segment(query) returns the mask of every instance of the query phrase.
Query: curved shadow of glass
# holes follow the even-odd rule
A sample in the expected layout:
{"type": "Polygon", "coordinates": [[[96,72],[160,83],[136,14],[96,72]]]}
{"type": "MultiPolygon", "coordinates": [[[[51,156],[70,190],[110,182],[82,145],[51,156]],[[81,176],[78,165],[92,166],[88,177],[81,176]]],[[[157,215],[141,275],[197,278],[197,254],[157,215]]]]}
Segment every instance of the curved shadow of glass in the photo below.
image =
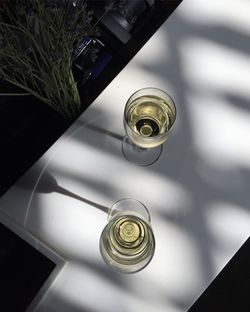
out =
{"type": "MultiPolygon", "coordinates": [[[[94,207],[106,213],[108,213],[109,207],[104,206],[93,201],[87,199],[64,188],[59,185],[58,184],[55,178],[46,170],[45,170],[42,175],[36,188],[35,187],[35,192],[40,193],[51,193],[55,192],[75,199],[94,207]]],[[[33,179],[34,175],[34,171],[32,171],[28,176],[27,174],[23,180],[22,178],[22,182],[21,187],[27,189],[32,190],[34,187],[34,183],[33,179]]],[[[37,166],[35,170],[39,170],[37,166]]]]}
{"type": "Polygon", "coordinates": [[[125,137],[121,135],[114,132],[97,126],[92,124],[90,124],[85,127],[88,128],[101,134],[103,134],[108,135],[108,136],[113,138],[122,142],[124,138],[125,137]]]}

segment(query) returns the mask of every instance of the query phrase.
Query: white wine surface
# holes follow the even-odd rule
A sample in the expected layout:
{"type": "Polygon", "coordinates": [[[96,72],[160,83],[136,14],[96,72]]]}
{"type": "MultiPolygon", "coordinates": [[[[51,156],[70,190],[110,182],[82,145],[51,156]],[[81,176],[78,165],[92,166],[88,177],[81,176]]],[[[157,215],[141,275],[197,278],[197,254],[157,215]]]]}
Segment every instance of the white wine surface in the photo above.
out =
{"type": "Polygon", "coordinates": [[[152,257],[154,252],[154,239],[152,231],[149,225],[137,216],[123,215],[124,216],[115,217],[110,221],[103,231],[100,242],[100,247],[102,255],[105,261],[115,267],[124,271],[128,271],[144,267],[146,263],[148,263],[152,257]]]}
{"type": "Polygon", "coordinates": [[[150,148],[155,147],[163,143],[167,139],[169,131],[170,131],[174,123],[176,115],[173,103],[169,103],[163,99],[159,97],[147,95],[137,98],[126,106],[125,114],[125,118],[124,122],[126,131],[130,139],[137,145],[144,148],[150,148]]]}

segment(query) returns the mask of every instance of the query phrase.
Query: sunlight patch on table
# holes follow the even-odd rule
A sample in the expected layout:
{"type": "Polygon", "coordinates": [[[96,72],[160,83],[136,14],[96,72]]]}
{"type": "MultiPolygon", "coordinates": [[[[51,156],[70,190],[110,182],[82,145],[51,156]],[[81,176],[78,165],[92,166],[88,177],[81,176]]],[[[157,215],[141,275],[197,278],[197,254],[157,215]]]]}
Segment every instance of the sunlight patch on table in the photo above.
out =
{"type": "Polygon", "coordinates": [[[250,57],[240,52],[232,50],[211,41],[196,39],[194,37],[191,39],[186,39],[181,45],[181,50],[185,78],[191,88],[198,91],[220,92],[233,94],[250,99],[250,74],[249,76],[250,68],[250,57]]]}
{"type": "Polygon", "coordinates": [[[178,10],[178,13],[181,17],[186,19],[193,23],[212,26],[217,25],[223,25],[223,26],[235,29],[249,35],[250,33],[250,21],[249,17],[250,7],[250,2],[247,0],[237,0],[237,3],[233,0],[205,1],[197,0],[190,0],[186,1],[183,1],[178,10]]]}

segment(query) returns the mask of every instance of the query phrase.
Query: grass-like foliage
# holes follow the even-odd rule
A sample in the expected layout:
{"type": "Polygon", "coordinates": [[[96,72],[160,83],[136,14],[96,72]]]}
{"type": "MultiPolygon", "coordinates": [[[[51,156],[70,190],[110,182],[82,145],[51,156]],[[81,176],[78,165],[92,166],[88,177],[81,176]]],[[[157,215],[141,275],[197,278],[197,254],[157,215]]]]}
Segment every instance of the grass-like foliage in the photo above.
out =
{"type": "Polygon", "coordinates": [[[32,95],[52,107],[58,112],[67,118],[72,118],[77,116],[81,105],[76,83],[72,73],[72,55],[74,50],[85,35],[92,35],[95,27],[92,24],[91,12],[87,11],[86,0],[0,0],[0,79],[4,80],[22,89],[27,93],[32,95]]]}

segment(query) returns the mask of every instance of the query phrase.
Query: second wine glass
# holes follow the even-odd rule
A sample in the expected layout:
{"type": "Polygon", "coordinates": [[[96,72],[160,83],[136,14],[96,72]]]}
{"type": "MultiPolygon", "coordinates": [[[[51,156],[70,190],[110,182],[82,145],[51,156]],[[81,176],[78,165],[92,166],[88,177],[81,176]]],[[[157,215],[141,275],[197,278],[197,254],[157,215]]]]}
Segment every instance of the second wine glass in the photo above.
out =
{"type": "Polygon", "coordinates": [[[138,165],[145,166],[153,164],[160,156],[162,152],[162,145],[167,139],[173,127],[176,117],[176,107],[174,102],[170,96],[165,92],[156,88],[145,88],[137,91],[129,98],[126,104],[124,112],[124,126],[126,133],[122,146],[123,154],[127,160],[138,165]]]}
{"type": "Polygon", "coordinates": [[[136,200],[127,198],[120,200],[113,205],[110,210],[108,216],[108,223],[102,232],[100,239],[100,252],[105,262],[114,269],[123,273],[134,273],[141,270],[148,265],[154,255],[155,245],[154,235],[150,223],[150,215],[148,209],[140,202],[136,200]]]}

